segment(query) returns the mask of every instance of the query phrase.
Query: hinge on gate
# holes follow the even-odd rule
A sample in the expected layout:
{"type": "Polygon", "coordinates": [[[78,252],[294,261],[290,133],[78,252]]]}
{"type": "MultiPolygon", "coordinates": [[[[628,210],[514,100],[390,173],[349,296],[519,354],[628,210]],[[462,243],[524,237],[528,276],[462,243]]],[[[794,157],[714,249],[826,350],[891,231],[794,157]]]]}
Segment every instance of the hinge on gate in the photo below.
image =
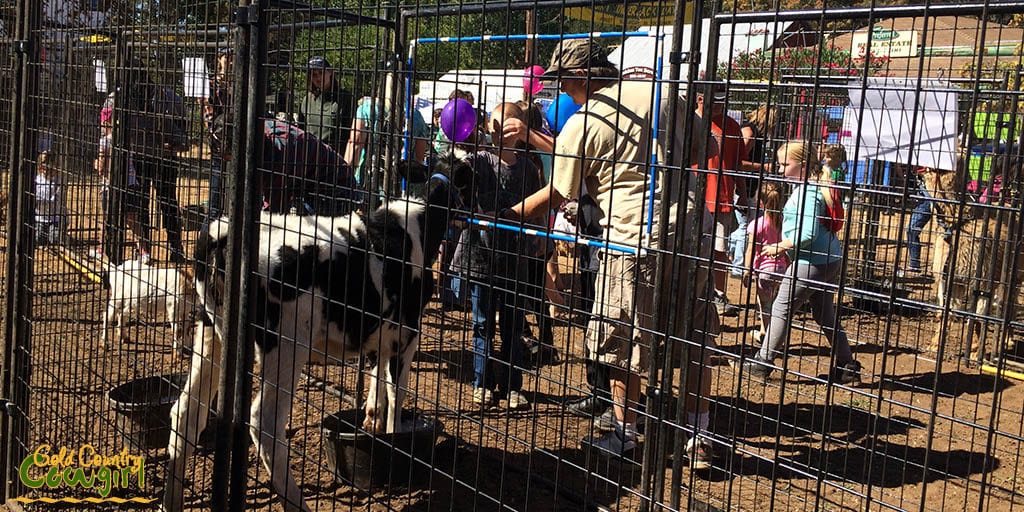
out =
{"type": "Polygon", "coordinates": [[[383,59],[382,64],[382,68],[386,71],[390,71],[397,70],[399,66],[400,62],[399,56],[393,52],[387,52],[383,59]]]}
{"type": "Polygon", "coordinates": [[[696,62],[699,60],[700,56],[699,52],[669,52],[669,58],[670,64],[683,64],[696,62]]]}
{"type": "Polygon", "coordinates": [[[661,391],[657,386],[647,385],[645,391],[644,395],[648,398],[656,398],[661,395],[661,391]]]}
{"type": "Polygon", "coordinates": [[[27,54],[29,51],[29,40],[15,40],[12,47],[14,52],[20,54],[27,54]]]}
{"type": "Polygon", "coordinates": [[[237,7],[235,12],[236,24],[239,25],[249,25],[256,24],[259,19],[259,11],[255,5],[252,5],[244,7],[237,7]]]}
{"type": "Polygon", "coordinates": [[[9,416],[13,416],[14,414],[15,408],[14,404],[10,401],[6,399],[0,398],[0,412],[9,416]]]}

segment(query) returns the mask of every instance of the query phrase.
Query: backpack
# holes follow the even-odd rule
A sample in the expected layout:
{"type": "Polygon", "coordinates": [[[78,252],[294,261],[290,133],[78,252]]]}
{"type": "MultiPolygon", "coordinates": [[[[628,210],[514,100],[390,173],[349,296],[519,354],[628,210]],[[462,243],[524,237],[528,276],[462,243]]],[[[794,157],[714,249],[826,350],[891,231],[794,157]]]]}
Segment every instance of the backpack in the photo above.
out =
{"type": "Polygon", "coordinates": [[[838,189],[828,188],[823,193],[825,208],[825,216],[821,217],[821,222],[827,230],[833,233],[839,233],[843,229],[845,218],[845,211],[842,202],[842,197],[838,189]]]}
{"type": "Polygon", "coordinates": [[[278,152],[283,152],[288,148],[290,141],[298,141],[306,137],[306,132],[297,126],[288,122],[275,119],[266,119],[264,122],[264,136],[274,147],[278,152]]]}

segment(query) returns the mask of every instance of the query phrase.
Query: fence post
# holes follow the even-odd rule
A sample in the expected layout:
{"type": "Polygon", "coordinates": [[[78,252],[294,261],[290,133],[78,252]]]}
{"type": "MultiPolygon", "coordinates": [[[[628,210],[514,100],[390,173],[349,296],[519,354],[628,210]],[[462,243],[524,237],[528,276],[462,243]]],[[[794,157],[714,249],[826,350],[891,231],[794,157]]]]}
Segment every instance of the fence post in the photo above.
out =
{"type": "MultiPolygon", "coordinates": [[[[243,257],[242,249],[247,191],[245,178],[247,155],[247,116],[250,102],[257,100],[249,97],[249,81],[251,13],[249,0],[238,0],[235,13],[235,44],[233,97],[229,108],[234,112],[231,130],[231,157],[224,172],[225,210],[229,220],[228,248],[226,262],[225,284],[227,289],[240,291],[228,295],[225,302],[224,319],[225,330],[220,364],[223,369],[219,378],[216,408],[219,413],[215,446],[211,509],[219,511],[228,510],[232,492],[240,488],[232,464],[234,460],[235,408],[236,358],[240,341],[246,332],[240,326],[242,292],[241,287],[245,277],[241,272],[243,257]],[[245,170],[244,177],[239,170],[245,170]]],[[[240,469],[243,480],[246,473],[240,469]]]]}
{"type": "MultiPolygon", "coordinates": [[[[700,234],[699,215],[688,215],[687,193],[689,180],[695,178],[688,173],[689,155],[694,127],[690,113],[694,111],[694,94],[688,94],[685,109],[686,115],[677,123],[669,122],[665,138],[668,142],[659,218],[657,277],[670,276],[670,283],[654,287],[654,324],[661,331],[663,339],[659,349],[664,357],[651,357],[648,378],[650,383],[658,378],[658,362],[662,364],[657,389],[649,384],[647,393],[648,405],[657,404],[653,414],[658,419],[656,428],[649,428],[644,445],[641,481],[645,500],[641,502],[641,511],[660,508],[664,497],[664,472],[666,451],[671,441],[675,451],[672,497],[673,507],[678,508],[678,479],[682,432],[666,432],[665,420],[671,412],[668,407],[672,393],[674,342],[671,335],[676,321],[682,322],[680,332],[689,333],[692,329],[692,317],[676,318],[665,310],[677,297],[681,289],[686,292],[682,298],[685,310],[691,310],[700,290],[681,283],[695,283],[695,272],[699,271],[690,259],[682,256],[699,254],[700,237],[693,237],[694,232],[700,234]],[[672,203],[664,198],[672,197],[676,189],[680,203],[675,222],[675,234],[670,238],[666,237],[672,203]],[[677,128],[682,130],[684,143],[681,154],[677,154],[674,142],[677,128]]],[[[688,0],[676,4],[673,22],[673,31],[669,60],[669,87],[666,99],[669,113],[675,113],[679,103],[679,87],[682,59],[682,35],[686,24],[690,23],[692,32],[686,80],[691,86],[697,78],[700,44],[700,23],[702,8],[701,2],[694,2],[691,16],[686,15],[688,0]]],[[[686,386],[690,346],[684,339],[680,361],[680,394],[676,403],[677,424],[682,425],[685,418],[686,386]]],[[[695,205],[702,205],[703,194],[698,192],[695,205]]],[[[703,173],[698,178],[699,190],[703,191],[703,173]]],[[[659,88],[664,77],[657,77],[659,88]]]]}
{"type": "MultiPolygon", "coordinates": [[[[72,127],[81,120],[75,121],[75,107],[61,109],[61,123],[60,132],[57,136],[61,150],[59,156],[60,168],[66,182],[70,172],[79,176],[80,168],[73,169],[71,162],[81,161],[82,149],[81,139],[74,136],[76,129],[72,127]]],[[[75,72],[73,61],[75,49],[75,37],[69,33],[63,40],[64,48],[62,55],[63,59],[61,63],[65,98],[69,98],[78,92],[72,88],[73,81],[72,77],[75,72]]],[[[95,120],[91,121],[98,125],[95,120]]]]}
{"type": "Polygon", "coordinates": [[[236,205],[233,209],[235,214],[241,213],[241,219],[232,234],[237,235],[239,252],[231,252],[238,255],[237,264],[239,307],[235,321],[236,329],[234,350],[227,353],[234,358],[234,396],[241,397],[234,401],[231,416],[231,470],[228,497],[228,510],[244,510],[248,479],[249,430],[246,424],[250,417],[252,386],[253,348],[250,323],[252,318],[249,313],[256,310],[256,295],[249,293],[250,275],[258,265],[259,252],[258,247],[259,226],[262,201],[258,185],[264,134],[262,128],[266,93],[267,23],[264,17],[269,0],[252,0],[248,6],[247,25],[239,31],[248,37],[246,86],[248,93],[245,114],[245,126],[252,128],[245,133],[244,170],[241,211],[236,205]],[[240,300],[246,301],[243,308],[240,300]]]}
{"type": "Polygon", "coordinates": [[[5,313],[7,321],[4,327],[4,369],[0,399],[5,402],[0,410],[0,430],[3,434],[0,444],[0,470],[5,482],[0,486],[0,503],[6,502],[21,486],[10,470],[18,466],[26,453],[27,412],[29,397],[31,324],[28,320],[31,314],[31,300],[23,291],[32,286],[32,259],[25,257],[34,248],[29,222],[32,218],[33,201],[30,194],[35,174],[32,155],[36,144],[35,118],[38,81],[40,9],[41,3],[34,0],[19,0],[17,8],[17,24],[15,40],[16,61],[11,125],[12,141],[10,149],[11,174],[9,199],[14,205],[8,224],[5,313]]]}

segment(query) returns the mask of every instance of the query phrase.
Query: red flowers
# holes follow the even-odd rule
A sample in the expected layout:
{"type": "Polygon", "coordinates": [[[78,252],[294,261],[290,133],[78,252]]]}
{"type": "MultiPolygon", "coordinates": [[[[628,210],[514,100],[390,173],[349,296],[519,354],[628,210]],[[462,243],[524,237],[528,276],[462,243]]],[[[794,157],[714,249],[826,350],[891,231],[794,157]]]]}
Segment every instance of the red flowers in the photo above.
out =
{"type": "Polygon", "coordinates": [[[862,76],[866,69],[868,75],[876,75],[889,63],[889,57],[853,57],[849,51],[829,48],[806,47],[808,48],[784,48],[766,51],[760,49],[739,54],[730,62],[720,63],[719,77],[737,80],[779,80],[786,76],[812,76],[821,74],[832,77],[841,76],[862,76]]]}

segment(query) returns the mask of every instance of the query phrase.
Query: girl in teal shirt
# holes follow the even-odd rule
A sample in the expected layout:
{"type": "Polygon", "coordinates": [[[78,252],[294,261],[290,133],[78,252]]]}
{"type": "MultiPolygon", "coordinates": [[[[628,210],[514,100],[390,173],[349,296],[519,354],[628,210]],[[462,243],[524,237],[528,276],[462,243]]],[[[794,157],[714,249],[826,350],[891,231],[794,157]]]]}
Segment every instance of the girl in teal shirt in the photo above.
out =
{"type": "Polygon", "coordinates": [[[805,304],[809,304],[812,315],[833,347],[835,364],[830,373],[831,381],[843,384],[852,384],[860,381],[861,365],[853,357],[846,333],[842,327],[835,309],[833,292],[826,286],[837,283],[841,271],[843,252],[837,233],[831,232],[822,219],[827,217],[827,202],[834,200],[827,187],[831,184],[828,176],[823,175],[821,163],[811,156],[818,154],[807,142],[789,142],[778,149],[777,156],[780,170],[787,180],[798,183],[783,210],[782,239],[779,243],[764,245],[762,254],[772,258],[787,252],[792,262],[786,272],[780,287],[779,294],[772,308],[770,328],[757,356],[743,363],[743,372],[763,379],[771,375],[775,358],[785,357],[785,348],[792,314],[805,304]]]}
{"type": "MultiPolygon", "coordinates": [[[[367,158],[366,152],[371,134],[378,137],[383,137],[386,142],[392,134],[386,123],[388,113],[380,100],[375,100],[365,96],[359,102],[353,121],[344,155],[344,159],[354,168],[356,182],[365,188],[369,189],[368,176],[365,162],[372,159],[367,158]]],[[[421,163],[425,161],[428,143],[431,136],[428,128],[419,111],[414,108],[411,112],[411,117],[405,121],[411,139],[408,154],[404,158],[421,163]]]]}

